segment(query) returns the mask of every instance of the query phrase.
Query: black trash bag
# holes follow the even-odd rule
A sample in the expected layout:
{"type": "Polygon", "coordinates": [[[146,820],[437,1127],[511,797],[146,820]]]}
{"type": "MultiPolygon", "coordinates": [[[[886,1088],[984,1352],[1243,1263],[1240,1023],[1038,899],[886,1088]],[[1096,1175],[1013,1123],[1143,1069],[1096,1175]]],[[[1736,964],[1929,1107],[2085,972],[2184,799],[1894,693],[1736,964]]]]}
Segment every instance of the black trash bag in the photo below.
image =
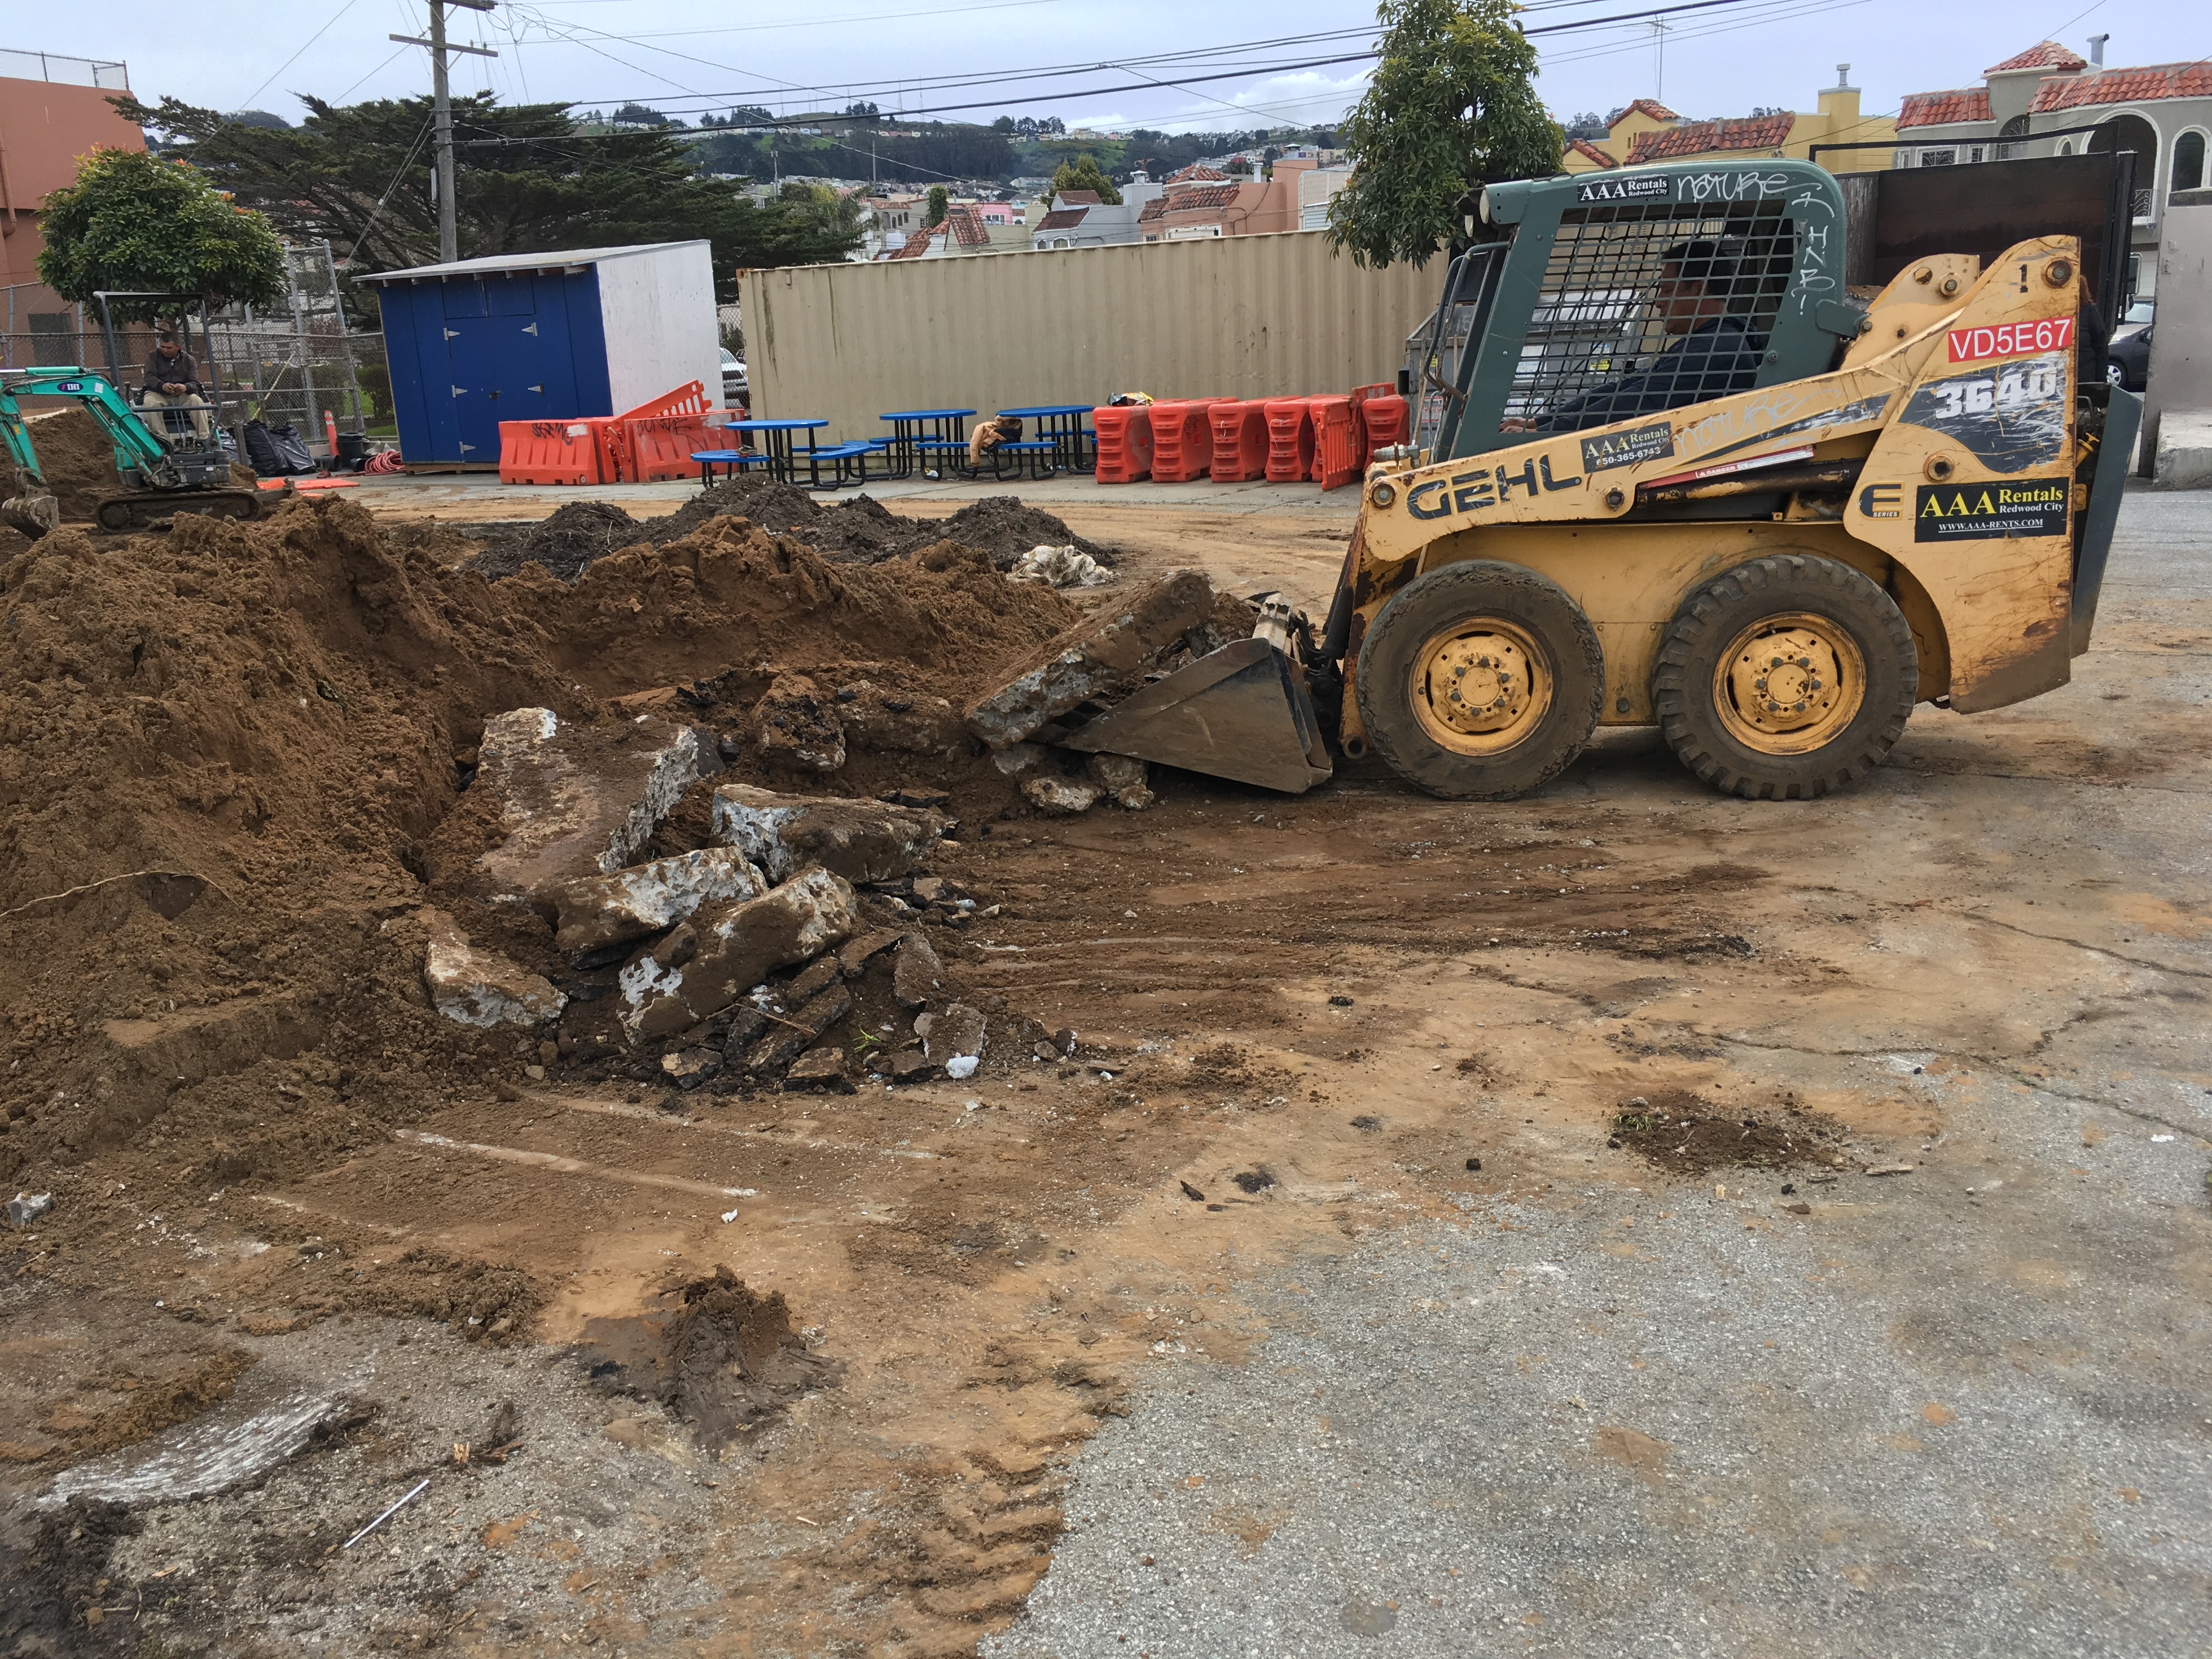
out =
{"type": "Polygon", "coordinates": [[[290,424],[269,425],[258,419],[246,422],[245,439],[249,463],[256,472],[268,477],[314,473],[318,469],[307,445],[290,424]]]}

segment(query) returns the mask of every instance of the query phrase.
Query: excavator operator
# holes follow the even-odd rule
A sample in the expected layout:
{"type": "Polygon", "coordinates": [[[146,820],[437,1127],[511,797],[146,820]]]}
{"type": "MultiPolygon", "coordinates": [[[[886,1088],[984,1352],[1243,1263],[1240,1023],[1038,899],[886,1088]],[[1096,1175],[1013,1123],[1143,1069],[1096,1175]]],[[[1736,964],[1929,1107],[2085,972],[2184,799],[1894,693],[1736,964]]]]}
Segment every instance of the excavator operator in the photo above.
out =
{"type": "Polygon", "coordinates": [[[1563,432],[1580,430],[1730,395],[1753,387],[1767,341],[1751,329],[1745,315],[1754,301],[1759,284],[1740,281],[1745,259],[1741,244],[1731,239],[1692,240],[1675,245],[1662,253],[1660,276],[1650,295],[1651,311],[1668,336],[1675,337],[1645,370],[1600,386],[1571,402],[1528,418],[1509,418],[1500,422],[1501,431],[1563,432]]]}
{"type": "MultiPolygon", "coordinates": [[[[196,434],[204,443],[210,436],[209,417],[194,358],[182,349],[175,331],[167,329],[159,332],[155,349],[147,362],[143,378],[142,409],[181,408],[189,410],[196,434]]],[[[146,421],[155,434],[167,441],[165,423],[157,416],[146,421]]]]}

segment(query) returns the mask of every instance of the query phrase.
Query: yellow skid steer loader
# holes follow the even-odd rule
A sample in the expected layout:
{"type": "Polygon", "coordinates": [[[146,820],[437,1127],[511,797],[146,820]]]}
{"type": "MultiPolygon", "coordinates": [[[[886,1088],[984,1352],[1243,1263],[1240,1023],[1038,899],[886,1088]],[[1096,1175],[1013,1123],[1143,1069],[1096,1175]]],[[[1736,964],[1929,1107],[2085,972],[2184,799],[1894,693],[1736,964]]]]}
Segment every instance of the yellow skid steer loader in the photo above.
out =
{"type": "Polygon", "coordinates": [[[2141,402],[2105,378],[2103,324],[2113,295],[2111,222],[2047,209],[2048,191],[2023,191],[2003,242],[1903,257],[1885,283],[1848,290],[1844,197],[1836,177],[1804,161],[1670,164],[1492,186],[1482,194],[1417,361],[1415,442],[1376,457],[1334,605],[1319,641],[1273,626],[1287,672],[1228,674],[1204,659],[1140,692],[1149,723],[1127,704],[1066,741],[1297,790],[1329,775],[1318,732],[1332,724],[1344,754],[1375,752],[1412,784],[1449,799],[1504,799],[1536,787],[1572,762],[1601,726],[1657,725],[1686,766],[1720,790],[1773,799],[1819,797],[1881,763],[1920,701],[1976,712],[2062,686],[2087,641],[2141,402]],[[1275,709],[1270,721],[1227,706],[1230,687],[1275,709]]]}

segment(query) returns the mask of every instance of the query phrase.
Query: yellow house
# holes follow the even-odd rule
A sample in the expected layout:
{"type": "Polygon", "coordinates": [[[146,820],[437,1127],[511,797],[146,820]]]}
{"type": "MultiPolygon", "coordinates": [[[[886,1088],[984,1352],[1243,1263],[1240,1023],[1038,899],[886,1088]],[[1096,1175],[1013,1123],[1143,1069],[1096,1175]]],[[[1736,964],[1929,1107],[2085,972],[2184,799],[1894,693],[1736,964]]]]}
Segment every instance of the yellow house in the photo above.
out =
{"type": "Polygon", "coordinates": [[[1893,116],[1865,117],[1861,112],[1861,90],[1848,84],[1848,64],[1842,64],[1838,85],[1820,91],[1816,112],[1786,112],[1735,120],[1686,122],[1657,105],[1640,100],[1621,113],[1602,141],[1570,140],[1563,158],[1563,171],[1576,173],[1656,161],[1746,160],[1759,156],[1816,161],[1834,173],[1888,169],[1893,163],[1896,123],[1893,116]],[[1828,143],[1874,144],[1881,147],[1809,154],[1814,145],[1828,143]]]}

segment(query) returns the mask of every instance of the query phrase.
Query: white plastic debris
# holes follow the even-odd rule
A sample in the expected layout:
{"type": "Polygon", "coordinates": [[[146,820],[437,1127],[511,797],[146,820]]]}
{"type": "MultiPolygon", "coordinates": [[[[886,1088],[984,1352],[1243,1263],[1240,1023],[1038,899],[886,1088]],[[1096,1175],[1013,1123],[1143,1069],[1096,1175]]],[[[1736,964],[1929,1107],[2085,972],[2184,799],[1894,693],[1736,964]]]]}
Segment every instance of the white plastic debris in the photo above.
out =
{"type": "Polygon", "coordinates": [[[945,1061],[945,1071],[948,1078],[956,1080],[965,1079],[974,1074],[979,1064],[979,1057],[972,1054],[956,1054],[945,1061]]]}
{"type": "Polygon", "coordinates": [[[6,1204],[7,1218],[11,1225],[18,1229],[27,1228],[52,1208],[52,1200],[50,1194],[30,1194],[20,1192],[6,1204]]]}
{"type": "Polygon", "coordinates": [[[1007,574],[1011,580],[1044,583],[1056,589],[1085,588],[1104,585],[1115,580],[1114,572],[1099,565],[1092,556],[1080,552],[1073,545],[1056,546],[1041,544],[1022,555],[1007,574]]]}

